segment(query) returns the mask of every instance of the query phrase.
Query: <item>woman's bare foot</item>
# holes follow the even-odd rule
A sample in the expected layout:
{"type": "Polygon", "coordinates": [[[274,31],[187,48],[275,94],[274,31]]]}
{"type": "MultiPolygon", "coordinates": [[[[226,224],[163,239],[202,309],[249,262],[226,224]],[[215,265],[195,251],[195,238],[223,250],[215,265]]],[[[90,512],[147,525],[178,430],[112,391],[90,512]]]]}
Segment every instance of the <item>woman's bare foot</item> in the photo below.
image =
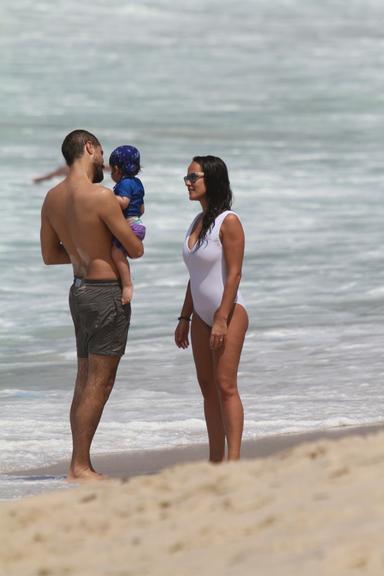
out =
{"type": "Polygon", "coordinates": [[[81,482],[96,481],[105,480],[108,478],[101,474],[100,474],[89,468],[84,469],[78,469],[75,471],[70,469],[67,476],[67,481],[72,482],[81,482]]]}
{"type": "Polygon", "coordinates": [[[133,294],[133,286],[131,285],[129,286],[124,286],[122,289],[122,305],[127,304],[131,302],[133,294]]]}

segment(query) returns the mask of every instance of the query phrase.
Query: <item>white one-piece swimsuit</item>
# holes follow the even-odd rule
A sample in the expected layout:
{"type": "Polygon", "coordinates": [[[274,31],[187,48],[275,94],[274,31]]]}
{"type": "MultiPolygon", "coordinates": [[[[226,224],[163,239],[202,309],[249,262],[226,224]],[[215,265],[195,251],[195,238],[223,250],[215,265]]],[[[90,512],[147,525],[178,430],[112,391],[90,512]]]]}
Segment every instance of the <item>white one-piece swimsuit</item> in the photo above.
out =
{"type": "MultiPolygon", "coordinates": [[[[207,234],[205,239],[199,248],[196,251],[195,246],[190,249],[188,244],[190,235],[200,214],[193,221],[187,231],[183,248],[183,259],[189,271],[190,279],[190,284],[194,310],[203,321],[212,327],[214,314],[221,303],[227,275],[226,266],[220,236],[220,230],[222,223],[228,214],[234,214],[238,217],[234,212],[228,210],[220,214],[215,220],[214,226],[207,234]]],[[[245,308],[245,306],[239,289],[234,302],[240,304],[245,308]]]]}

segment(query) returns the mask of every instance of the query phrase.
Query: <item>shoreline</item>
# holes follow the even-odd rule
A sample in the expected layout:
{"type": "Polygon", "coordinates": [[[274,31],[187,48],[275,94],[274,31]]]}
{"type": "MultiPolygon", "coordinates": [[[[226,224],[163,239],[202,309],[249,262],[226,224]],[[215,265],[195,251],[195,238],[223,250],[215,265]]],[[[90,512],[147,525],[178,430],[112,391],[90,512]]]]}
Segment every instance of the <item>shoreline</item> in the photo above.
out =
{"type": "MultiPolygon", "coordinates": [[[[96,454],[92,456],[92,461],[96,470],[111,479],[129,479],[137,476],[157,474],[164,469],[176,465],[208,461],[208,444],[194,444],[147,450],[127,451],[108,454],[96,454]]],[[[267,458],[304,444],[324,440],[335,440],[351,436],[365,436],[379,432],[384,431],[384,422],[380,423],[355,426],[344,426],[328,429],[294,433],[289,433],[244,440],[242,444],[241,460],[250,460],[267,458]]],[[[69,461],[63,460],[51,465],[23,470],[21,469],[1,474],[10,477],[26,478],[32,477],[44,479],[44,477],[65,477],[69,466],[69,461]]]]}

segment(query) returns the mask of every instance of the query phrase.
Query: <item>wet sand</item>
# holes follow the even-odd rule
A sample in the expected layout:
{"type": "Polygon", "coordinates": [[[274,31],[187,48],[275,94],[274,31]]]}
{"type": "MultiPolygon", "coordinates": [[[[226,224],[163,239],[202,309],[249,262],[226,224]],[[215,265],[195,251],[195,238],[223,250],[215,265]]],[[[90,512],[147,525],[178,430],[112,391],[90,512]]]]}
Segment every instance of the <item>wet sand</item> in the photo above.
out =
{"type": "MultiPolygon", "coordinates": [[[[128,479],[138,475],[153,474],[158,472],[165,468],[179,464],[195,462],[208,459],[207,444],[198,444],[153,450],[112,453],[93,456],[92,461],[96,470],[112,478],[128,479]]],[[[351,435],[367,435],[384,429],[384,425],[377,424],[357,427],[342,427],[326,430],[293,434],[285,434],[263,437],[253,440],[244,441],[242,447],[242,459],[266,458],[300,444],[321,439],[335,439],[351,435]]],[[[67,473],[69,462],[63,461],[50,466],[18,471],[11,473],[18,476],[63,476],[67,473]]]]}

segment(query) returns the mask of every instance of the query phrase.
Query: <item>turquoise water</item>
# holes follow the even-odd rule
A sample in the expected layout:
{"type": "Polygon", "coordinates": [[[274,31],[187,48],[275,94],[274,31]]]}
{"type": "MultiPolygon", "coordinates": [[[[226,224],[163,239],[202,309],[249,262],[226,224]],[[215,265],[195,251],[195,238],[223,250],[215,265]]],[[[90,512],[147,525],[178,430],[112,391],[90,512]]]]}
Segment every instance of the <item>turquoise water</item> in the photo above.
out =
{"type": "MultiPolygon", "coordinates": [[[[85,127],[101,139],[107,159],[113,147],[127,142],[141,149],[146,200],[145,222],[148,230],[143,260],[133,262],[135,297],[129,343],[116,386],[95,439],[94,451],[132,450],[205,441],[205,430],[190,352],[178,351],[172,341],[187,278],[180,252],[184,232],[199,207],[189,203],[182,178],[193,154],[214,153],[228,163],[235,199],[234,208],[243,220],[247,242],[242,291],[247,302],[251,323],[240,370],[240,387],[246,411],[246,437],[382,421],[384,258],[382,237],[383,207],[384,82],[382,74],[384,55],[381,25],[384,7],[378,0],[352,2],[297,0],[250,0],[237,3],[196,0],[191,7],[169,0],[122,3],[22,0],[16,3],[4,0],[0,9],[1,88],[0,241],[0,451],[2,472],[47,464],[68,457],[71,448],[68,417],[75,367],[74,342],[66,298],[72,274],[68,267],[44,267],[39,252],[39,223],[41,203],[51,183],[32,184],[32,178],[59,166],[61,140],[72,128],[85,127]]],[[[0,497],[9,497],[40,489],[4,479],[0,497]]]]}

